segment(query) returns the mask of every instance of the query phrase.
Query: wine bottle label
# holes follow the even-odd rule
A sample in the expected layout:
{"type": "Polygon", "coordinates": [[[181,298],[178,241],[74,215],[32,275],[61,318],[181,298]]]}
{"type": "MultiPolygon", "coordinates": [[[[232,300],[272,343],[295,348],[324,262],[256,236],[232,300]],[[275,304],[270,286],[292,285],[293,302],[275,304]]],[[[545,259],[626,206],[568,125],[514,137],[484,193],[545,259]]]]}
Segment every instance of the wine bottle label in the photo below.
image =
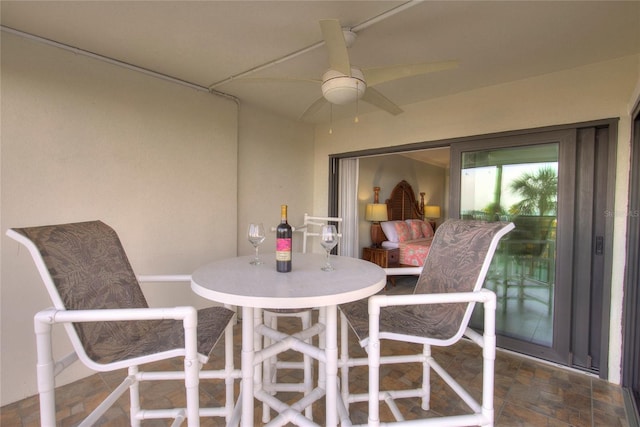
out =
{"type": "Polygon", "coordinates": [[[276,241],[276,261],[291,261],[292,238],[277,238],[276,241]]]}

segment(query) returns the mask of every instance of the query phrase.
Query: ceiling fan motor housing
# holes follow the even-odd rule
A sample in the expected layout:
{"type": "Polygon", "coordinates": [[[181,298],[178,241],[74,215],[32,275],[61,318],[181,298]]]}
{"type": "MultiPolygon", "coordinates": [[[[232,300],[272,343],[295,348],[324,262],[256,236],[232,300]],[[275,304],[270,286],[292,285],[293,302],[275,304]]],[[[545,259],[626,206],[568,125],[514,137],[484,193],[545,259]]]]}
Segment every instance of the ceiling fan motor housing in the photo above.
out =
{"type": "Polygon", "coordinates": [[[351,71],[351,77],[334,70],[329,70],[323,75],[322,92],[325,99],[331,103],[340,105],[354,102],[359,99],[364,95],[366,88],[366,84],[363,73],[358,69],[352,66],[351,71]]]}

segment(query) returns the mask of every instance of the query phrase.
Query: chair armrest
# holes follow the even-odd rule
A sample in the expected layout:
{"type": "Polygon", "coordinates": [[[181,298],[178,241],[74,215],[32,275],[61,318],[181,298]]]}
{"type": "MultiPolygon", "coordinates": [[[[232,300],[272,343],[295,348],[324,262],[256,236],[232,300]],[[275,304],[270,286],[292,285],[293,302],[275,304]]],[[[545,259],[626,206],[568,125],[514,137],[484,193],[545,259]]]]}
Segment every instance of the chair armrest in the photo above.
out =
{"type": "MultiPolygon", "coordinates": [[[[38,312],[34,317],[34,328],[36,335],[37,351],[39,364],[48,364],[53,362],[53,357],[51,353],[52,343],[52,324],[63,323],[65,328],[73,328],[70,323],[88,322],[152,320],[156,319],[160,320],[165,319],[182,320],[182,326],[184,330],[184,346],[179,348],[184,349],[184,355],[180,349],[176,349],[176,356],[181,355],[185,356],[185,363],[197,363],[198,359],[197,346],[197,330],[198,316],[195,308],[188,306],[178,306],[180,307],[157,308],[104,309],[88,310],[62,310],[51,308],[38,312]]],[[[80,360],[91,369],[100,370],[105,366],[109,366],[113,368],[122,368],[129,367],[134,359],[140,362],[158,360],[154,354],[141,356],[133,359],[126,359],[104,364],[96,362],[87,355],[78,336],[74,334],[69,334],[75,352],[80,360]]],[[[64,369],[64,365],[55,369],[64,369]]]]}
{"type": "Polygon", "coordinates": [[[407,305],[439,304],[446,303],[475,302],[481,302],[483,303],[493,301],[494,306],[496,299],[495,293],[487,289],[482,289],[476,292],[451,293],[418,294],[396,295],[374,295],[368,299],[369,314],[374,310],[378,312],[381,307],[407,305]]]}
{"type": "Polygon", "coordinates": [[[393,267],[391,268],[384,268],[385,273],[387,276],[404,275],[417,275],[419,276],[422,272],[423,267],[403,267],[401,268],[393,267]]]}
{"type": "Polygon", "coordinates": [[[191,275],[185,275],[140,275],[136,277],[140,283],[151,282],[191,282],[191,275]]]}
{"type": "Polygon", "coordinates": [[[372,362],[379,360],[380,340],[385,339],[431,345],[446,346],[458,341],[466,332],[468,337],[484,348],[486,339],[487,346],[495,348],[495,326],[496,294],[486,288],[475,292],[421,294],[403,295],[376,295],[368,298],[368,314],[369,336],[360,342],[362,346],[366,345],[369,356],[369,366],[377,366],[372,362]],[[409,332],[404,333],[396,331],[381,331],[381,308],[392,306],[410,306],[432,304],[461,303],[468,303],[471,302],[479,302],[484,304],[484,321],[485,328],[482,338],[476,333],[469,333],[468,322],[471,313],[467,308],[464,319],[456,333],[446,338],[435,338],[419,334],[415,335],[409,332]],[[373,351],[377,354],[372,360],[373,351]]]}
{"type": "Polygon", "coordinates": [[[187,319],[197,325],[197,312],[194,307],[186,306],[181,306],[177,307],[155,308],[104,309],[88,310],[63,310],[51,308],[36,313],[35,317],[37,321],[50,324],[57,323],[82,322],[113,321],[136,320],[160,320],[164,319],[183,320],[187,319]]]}

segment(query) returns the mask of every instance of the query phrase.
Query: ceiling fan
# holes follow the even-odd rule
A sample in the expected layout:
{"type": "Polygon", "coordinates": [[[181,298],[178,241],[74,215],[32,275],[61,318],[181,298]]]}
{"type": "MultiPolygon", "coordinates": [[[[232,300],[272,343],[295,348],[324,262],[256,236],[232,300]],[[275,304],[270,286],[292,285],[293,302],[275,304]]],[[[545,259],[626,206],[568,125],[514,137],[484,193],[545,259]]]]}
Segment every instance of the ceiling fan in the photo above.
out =
{"type": "Polygon", "coordinates": [[[394,115],[400,114],[403,110],[373,87],[378,84],[404,78],[458,67],[458,61],[449,61],[430,63],[407,64],[384,67],[362,69],[351,64],[347,49],[355,40],[356,34],[350,30],[342,28],[339,21],[334,19],[320,20],[323,38],[328,51],[330,69],[325,72],[321,80],[312,80],[321,84],[322,96],[305,111],[301,117],[303,119],[315,113],[327,103],[342,105],[362,100],[394,115]]]}

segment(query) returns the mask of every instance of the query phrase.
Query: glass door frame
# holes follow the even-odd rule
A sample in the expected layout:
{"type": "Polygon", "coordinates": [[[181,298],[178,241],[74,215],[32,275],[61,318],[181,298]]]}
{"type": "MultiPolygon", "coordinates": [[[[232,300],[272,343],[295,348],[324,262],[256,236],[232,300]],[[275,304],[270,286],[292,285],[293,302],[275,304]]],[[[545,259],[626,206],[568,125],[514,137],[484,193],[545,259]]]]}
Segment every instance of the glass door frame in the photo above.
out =
{"type": "Polygon", "coordinates": [[[637,321],[640,317],[640,253],[640,146],[640,100],[635,106],[632,115],[631,156],[631,166],[629,180],[629,204],[627,213],[627,239],[626,246],[627,250],[625,284],[624,289],[625,301],[623,323],[624,321],[622,380],[624,402],[631,425],[640,425],[640,367],[637,361],[640,354],[640,326],[637,321]]]}
{"type": "Polygon", "coordinates": [[[549,143],[558,143],[558,199],[557,214],[558,222],[556,248],[556,284],[554,288],[553,321],[553,335],[551,348],[533,343],[522,341],[502,335],[497,335],[497,342],[499,347],[518,351],[542,359],[570,366],[571,317],[573,272],[571,268],[558,268],[564,265],[570,265],[573,258],[573,221],[575,210],[573,201],[575,197],[575,164],[577,133],[574,128],[536,133],[502,136],[491,136],[477,138],[472,141],[457,142],[451,143],[450,196],[450,218],[460,218],[461,169],[462,153],[490,149],[510,148],[549,143]]]}

